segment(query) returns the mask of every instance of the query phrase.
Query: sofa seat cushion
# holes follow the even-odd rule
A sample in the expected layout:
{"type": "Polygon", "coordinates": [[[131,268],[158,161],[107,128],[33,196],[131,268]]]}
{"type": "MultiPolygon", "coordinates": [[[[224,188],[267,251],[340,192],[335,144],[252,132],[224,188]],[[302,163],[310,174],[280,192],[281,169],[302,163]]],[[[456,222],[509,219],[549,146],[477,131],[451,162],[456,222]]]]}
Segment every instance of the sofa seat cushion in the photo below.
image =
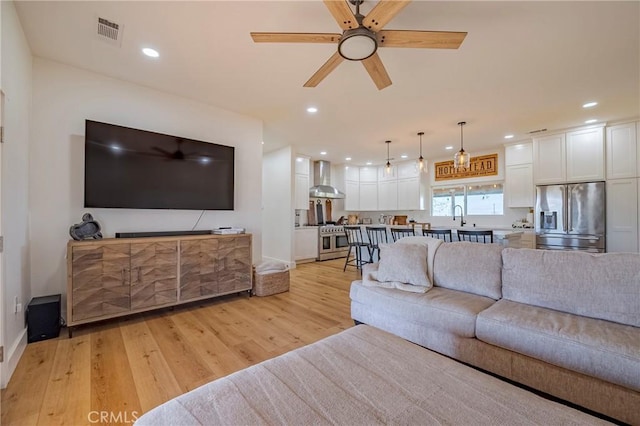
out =
{"type": "Polygon", "coordinates": [[[361,281],[354,281],[351,285],[350,296],[352,300],[395,318],[401,318],[409,322],[421,324],[439,331],[445,331],[463,337],[475,337],[475,325],[477,314],[496,302],[490,298],[443,288],[433,288],[425,293],[411,293],[399,290],[378,287],[364,286],[361,281]]]}
{"type": "Polygon", "coordinates": [[[476,333],[479,340],[565,368],[636,390],[640,392],[640,328],[597,319],[589,318],[502,299],[478,315],[476,328],[476,333]]]}

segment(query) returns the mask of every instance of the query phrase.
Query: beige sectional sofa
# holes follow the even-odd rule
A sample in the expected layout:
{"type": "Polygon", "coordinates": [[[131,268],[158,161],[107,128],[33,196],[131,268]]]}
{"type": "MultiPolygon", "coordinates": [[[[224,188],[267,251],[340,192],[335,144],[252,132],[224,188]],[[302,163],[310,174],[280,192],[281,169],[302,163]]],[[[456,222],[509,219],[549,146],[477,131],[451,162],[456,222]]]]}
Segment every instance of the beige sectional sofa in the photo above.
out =
{"type": "MultiPolygon", "coordinates": [[[[351,288],[352,319],[387,331],[432,350],[586,408],[630,424],[640,424],[640,255],[628,253],[594,254],[575,252],[504,248],[500,246],[471,243],[448,243],[425,237],[408,237],[397,241],[405,249],[426,246],[426,274],[432,287],[411,291],[377,281],[378,267],[385,270],[385,279],[393,265],[365,265],[363,279],[353,282],[351,288]]],[[[406,269],[407,265],[397,265],[398,269],[406,269]]]]}

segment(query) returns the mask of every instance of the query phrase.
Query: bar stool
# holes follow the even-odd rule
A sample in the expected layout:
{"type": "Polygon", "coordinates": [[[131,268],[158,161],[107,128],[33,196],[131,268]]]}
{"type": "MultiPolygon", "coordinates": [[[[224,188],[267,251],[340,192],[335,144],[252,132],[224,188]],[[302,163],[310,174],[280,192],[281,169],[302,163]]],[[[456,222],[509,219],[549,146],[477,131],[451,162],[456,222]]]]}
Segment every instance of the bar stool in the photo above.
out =
{"type": "Polygon", "coordinates": [[[414,229],[412,228],[390,228],[390,231],[394,242],[404,237],[409,236],[415,236],[414,229]]]}
{"type": "Polygon", "coordinates": [[[362,249],[365,248],[369,254],[369,243],[364,241],[361,227],[357,225],[345,225],[343,228],[347,239],[348,247],[348,251],[343,270],[345,272],[348,265],[356,266],[359,271],[363,265],[370,262],[365,260],[362,257],[362,249]],[[355,257],[350,260],[352,249],[355,251],[355,257]]]}
{"type": "Polygon", "coordinates": [[[447,229],[448,230],[442,230],[440,229],[436,230],[428,229],[430,230],[424,229],[423,230],[423,235],[426,236],[438,239],[442,239],[446,242],[451,242],[453,241],[452,236],[452,231],[447,229]]]}
{"type": "Polygon", "coordinates": [[[493,243],[493,231],[491,230],[482,231],[478,230],[457,230],[458,241],[465,241],[481,243],[493,243]]]}
{"type": "Polygon", "coordinates": [[[387,230],[385,226],[369,226],[365,227],[369,242],[369,248],[370,258],[373,263],[374,255],[377,251],[378,262],[380,259],[380,251],[379,244],[384,243],[388,243],[387,230]]]}

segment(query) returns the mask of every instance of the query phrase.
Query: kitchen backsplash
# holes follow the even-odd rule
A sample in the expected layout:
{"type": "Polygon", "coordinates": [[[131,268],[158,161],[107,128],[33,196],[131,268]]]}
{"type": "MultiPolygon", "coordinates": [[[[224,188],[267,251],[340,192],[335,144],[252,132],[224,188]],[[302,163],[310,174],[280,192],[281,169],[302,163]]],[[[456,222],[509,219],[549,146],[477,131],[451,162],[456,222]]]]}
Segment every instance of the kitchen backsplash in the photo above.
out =
{"type": "MultiPolygon", "coordinates": [[[[359,218],[370,218],[373,224],[378,224],[380,215],[406,215],[410,221],[412,219],[418,222],[425,223],[431,223],[432,226],[446,226],[459,227],[459,217],[456,215],[456,221],[452,221],[452,216],[431,216],[423,211],[380,211],[354,212],[338,211],[333,215],[338,217],[342,216],[346,217],[350,214],[358,214],[359,218]]],[[[529,208],[505,208],[505,214],[500,216],[464,216],[466,226],[472,227],[475,223],[476,227],[507,228],[511,228],[513,223],[527,218],[529,212],[529,208]]]]}

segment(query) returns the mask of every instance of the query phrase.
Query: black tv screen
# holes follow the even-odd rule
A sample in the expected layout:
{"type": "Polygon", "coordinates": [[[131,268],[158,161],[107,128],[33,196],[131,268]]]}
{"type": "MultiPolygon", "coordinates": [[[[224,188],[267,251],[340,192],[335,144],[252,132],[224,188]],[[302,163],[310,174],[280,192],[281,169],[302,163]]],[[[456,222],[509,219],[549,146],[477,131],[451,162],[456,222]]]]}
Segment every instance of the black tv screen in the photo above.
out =
{"type": "Polygon", "coordinates": [[[85,134],[85,167],[84,200],[85,207],[104,208],[161,209],[234,210],[234,147],[199,141],[93,121],[86,119],[85,134]]]}

